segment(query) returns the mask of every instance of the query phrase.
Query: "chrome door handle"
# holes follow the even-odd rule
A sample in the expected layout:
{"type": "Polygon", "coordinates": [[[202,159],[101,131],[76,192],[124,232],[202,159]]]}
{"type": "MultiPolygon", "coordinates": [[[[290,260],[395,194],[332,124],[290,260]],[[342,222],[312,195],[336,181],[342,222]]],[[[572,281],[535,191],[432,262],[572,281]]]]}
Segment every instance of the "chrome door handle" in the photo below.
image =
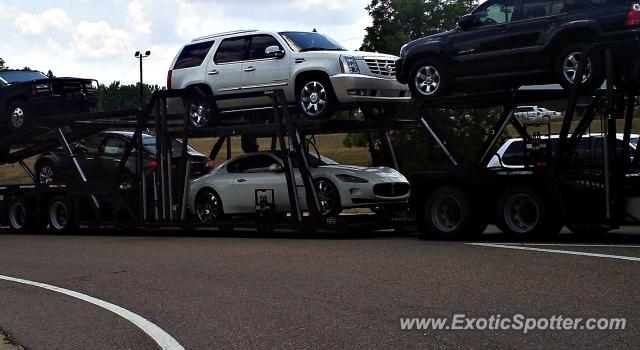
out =
{"type": "Polygon", "coordinates": [[[238,184],[239,183],[243,183],[247,181],[246,179],[240,178],[241,179],[237,179],[238,184]]]}
{"type": "Polygon", "coordinates": [[[251,72],[256,70],[256,68],[252,66],[246,68],[245,67],[244,72],[251,72]]]}
{"type": "Polygon", "coordinates": [[[214,75],[218,75],[219,73],[219,71],[217,70],[211,70],[213,71],[209,71],[208,74],[208,75],[212,76],[214,75]]]}

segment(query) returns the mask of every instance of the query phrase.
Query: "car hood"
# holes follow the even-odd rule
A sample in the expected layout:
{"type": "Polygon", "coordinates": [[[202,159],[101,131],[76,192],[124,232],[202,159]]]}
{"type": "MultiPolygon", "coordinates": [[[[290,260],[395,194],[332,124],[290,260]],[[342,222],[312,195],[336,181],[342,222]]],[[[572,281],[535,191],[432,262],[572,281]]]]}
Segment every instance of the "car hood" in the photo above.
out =
{"type": "Polygon", "coordinates": [[[339,164],[335,165],[325,165],[315,168],[321,171],[330,172],[336,175],[343,174],[355,176],[367,179],[378,178],[383,178],[396,181],[407,181],[405,177],[401,173],[394,169],[387,167],[366,167],[350,165],[344,165],[339,164]]]}
{"type": "Polygon", "coordinates": [[[414,40],[408,43],[405,48],[401,53],[402,56],[411,49],[417,46],[420,46],[430,42],[435,42],[446,41],[446,38],[458,30],[456,29],[432,35],[414,40]]]}

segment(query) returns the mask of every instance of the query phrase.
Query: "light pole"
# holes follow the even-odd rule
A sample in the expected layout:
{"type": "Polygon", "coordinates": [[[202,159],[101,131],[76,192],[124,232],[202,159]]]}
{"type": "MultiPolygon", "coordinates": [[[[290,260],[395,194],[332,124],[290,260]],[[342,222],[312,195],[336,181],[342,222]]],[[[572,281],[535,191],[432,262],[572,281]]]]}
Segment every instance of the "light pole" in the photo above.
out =
{"type": "Polygon", "coordinates": [[[140,51],[136,51],[135,53],[135,57],[139,59],[140,65],[140,106],[142,107],[144,104],[144,96],[143,77],[143,59],[149,57],[151,53],[150,51],[146,51],[143,55],[140,51]]]}

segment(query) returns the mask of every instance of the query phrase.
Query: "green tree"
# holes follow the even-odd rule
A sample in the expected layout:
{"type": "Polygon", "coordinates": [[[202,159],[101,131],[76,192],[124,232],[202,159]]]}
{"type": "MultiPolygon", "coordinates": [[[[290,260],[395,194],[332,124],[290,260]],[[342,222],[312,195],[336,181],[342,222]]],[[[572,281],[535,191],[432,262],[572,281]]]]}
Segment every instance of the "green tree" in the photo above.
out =
{"type": "MultiPolygon", "coordinates": [[[[418,38],[443,32],[455,28],[459,17],[472,11],[478,2],[474,0],[372,0],[367,10],[372,18],[372,25],[366,29],[366,34],[361,50],[398,54],[402,45],[418,38]]],[[[411,104],[400,112],[403,119],[416,119],[428,113],[436,126],[448,141],[447,145],[455,150],[459,161],[476,159],[478,150],[484,141],[490,128],[500,114],[493,110],[429,109],[422,105],[411,104]]],[[[447,158],[423,128],[414,128],[410,130],[395,131],[390,135],[401,169],[406,172],[440,169],[449,165],[447,158]]],[[[368,147],[368,139],[365,134],[348,135],[343,144],[348,147],[368,147]]]]}
{"type": "Polygon", "coordinates": [[[51,71],[53,70],[48,70],[47,75],[46,73],[47,77],[51,78],[55,78],[55,76],[53,72],[51,71]]]}
{"type": "Polygon", "coordinates": [[[1,57],[0,60],[0,70],[3,69],[9,69],[7,68],[9,67],[5,66],[5,62],[1,57]]]}
{"type": "MultiPolygon", "coordinates": [[[[118,81],[114,81],[108,86],[101,86],[98,96],[99,97],[98,108],[101,111],[107,111],[120,109],[135,108],[140,106],[140,84],[130,85],[123,85],[118,81]]],[[[153,86],[154,85],[143,84],[143,99],[145,104],[148,102],[153,92],[160,89],[157,85],[153,86]]]]}

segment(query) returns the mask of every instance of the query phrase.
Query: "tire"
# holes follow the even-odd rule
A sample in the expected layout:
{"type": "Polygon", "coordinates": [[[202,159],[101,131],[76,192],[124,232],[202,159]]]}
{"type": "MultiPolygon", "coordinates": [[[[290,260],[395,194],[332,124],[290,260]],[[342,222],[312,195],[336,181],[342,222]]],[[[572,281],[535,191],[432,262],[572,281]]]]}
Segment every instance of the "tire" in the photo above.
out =
{"type": "Polygon", "coordinates": [[[365,119],[370,120],[380,120],[391,119],[397,116],[400,107],[390,106],[388,107],[371,107],[361,108],[361,111],[365,119]]]}
{"type": "Polygon", "coordinates": [[[320,203],[320,214],[323,216],[335,216],[339,215],[342,211],[340,196],[337,188],[331,181],[324,179],[317,179],[315,182],[318,199],[320,203]]]}
{"type": "Polygon", "coordinates": [[[32,217],[28,204],[25,198],[21,197],[14,197],[9,203],[6,210],[6,214],[7,222],[12,232],[21,233],[25,231],[33,226],[32,217]]]}
{"type": "Polygon", "coordinates": [[[518,186],[506,190],[499,199],[497,207],[496,220],[498,228],[506,234],[515,237],[526,237],[549,238],[555,236],[560,232],[562,225],[550,200],[539,194],[539,191],[527,186],[518,186]]]}
{"type": "MultiPolygon", "coordinates": [[[[555,68],[555,74],[558,81],[563,88],[570,91],[573,87],[573,78],[570,76],[576,74],[579,60],[581,56],[582,45],[578,44],[574,44],[569,46],[562,50],[556,59],[555,68]]],[[[586,90],[591,90],[600,88],[604,81],[605,74],[602,54],[597,50],[593,50],[589,58],[589,63],[586,70],[582,88],[586,90]]]]}
{"type": "Polygon", "coordinates": [[[56,196],[51,199],[47,207],[46,217],[47,221],[47,227],[52,231],[56,233],[64,233],[73,230],[75,226],[75,219],[74,215],[75,213],[71,204],[67,197],[63,196],[56,196]]]}
{"type": "Polygon", "coordinates": [[[218,193],[211,189],[205,189],[200,191],[196,197],[194,210],[196,218],[200,224],[212,224],[221,221],[224,217],[223,205],[218,193]]]}
{"type": "Polygon", "coordinates": [[[312,77],[301,81],[297,86],[296,91],[296,98],[301,116],[304,119],[311,120],[330,119],[333,115],[336,109],[337,101],[330,83],[325,77],[312,77]]]}
{"type": "Polygon", "coordinates": [[[46,161],[38,165],[36,172],[36,178],[37,182],[43,184],[54,183],[58,180],[57,175],[57,171],[52,162],[46,161]]]}
{"type": "Polygon", "coordinates": [[[410,71],[408,78],[408,84],[413,98],[422,99],[427,99],[445,96],[450,93],[449,89],[450,79],[449,73],[444,64],[435,58],[425,58],[414,64],[410,71]]]}
{"type": "Polygon", "coordinates": [[[480,213],[477,213],[469,196],[464,192],[457,188],[449,186],[445,186],[437,189],[429,194],[418,217],[421,239],[441,239],[472,238],[480,236],[488,226],[481,218],[480,213]]]}
{"type": "Polygon", "coordinates": [[[6,114],[8,130],[11,132],[17,131],[29,125],[32,121],[28,107],[25,101],[21,100],[17,100],[10,103],[7,109],[6,114]]]}
{"type": "Polygon", "coordinates": [[[185,104],[185,112],[188,113],[188,118],[191,127],[197,129],[209,127],[214,125],[215,118],[216,114],[215,108],[207,98],[203,97],[188,99],[185,104]]]}

